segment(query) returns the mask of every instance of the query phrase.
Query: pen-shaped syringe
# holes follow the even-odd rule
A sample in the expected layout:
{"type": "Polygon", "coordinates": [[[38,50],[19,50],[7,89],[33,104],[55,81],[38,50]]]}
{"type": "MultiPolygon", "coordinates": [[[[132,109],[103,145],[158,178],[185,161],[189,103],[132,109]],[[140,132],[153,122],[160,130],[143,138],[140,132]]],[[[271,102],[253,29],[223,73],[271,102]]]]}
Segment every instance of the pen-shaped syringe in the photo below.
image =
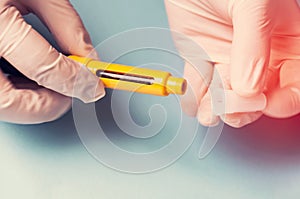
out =
{"type": "Polygon", "coordinates": [[[166,96],[170,94],[174,94],[183,95],[186,90],[187,84],[185,79],[172,76],[169,72],[162,71],[143,68],[139,68],[135,67],[112,63],[107,63],[87,58],[70,55],[69,58],[83,64],[87,67],[104,82],[105,87],[109,88],[149,94],[162,96],[166,96]]]}

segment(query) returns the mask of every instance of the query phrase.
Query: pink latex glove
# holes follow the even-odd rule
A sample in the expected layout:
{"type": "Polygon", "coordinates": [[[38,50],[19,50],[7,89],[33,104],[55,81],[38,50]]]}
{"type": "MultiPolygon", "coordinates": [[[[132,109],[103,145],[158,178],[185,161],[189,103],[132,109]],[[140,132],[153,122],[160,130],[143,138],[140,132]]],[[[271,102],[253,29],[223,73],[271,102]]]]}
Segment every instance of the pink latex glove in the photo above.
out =
{"type": "MultiPolygon", "coordinates": [[[[264,113],[269,116],[283,118],[292,116],[300,112],[300,10],[295,0],[178,0],[166,0],[165,2],[171,29],[190,38],[203,48],[210,59],[195,64],[206,74],[200,74],[190,63],[186,63],[184,75],[191,87],[182,100],[182,108],[190,115],[196,115],[201,123],[208,126],[217,124],[220,118],[213,113],[212,102],[209,88],[220,87],[219,83],[212,79],[217,70],[220,75],[225,89],[232,90],[242,97],[253,97],[264,92],[267,96],[267,106],[263,111],[234,113],[221,115],[221,119],[226,123],[234,127],[241,127],[256,120],[264,113]]],[[[174,38],[180,53],[184,55],[197,57],[202,55],[193,54],[193,49],[183,39],[174,38]]]]}
{"type": "Polygon", "coordinates": [[[71,97],[76,97],[87,103],[95,101],[101,98],[105,94],[103,86],[100,80],[83,66],[69,59],[62,54],[58,52],[39,34],[29,25],[25,22],[22,16],[29,13],[33,13],[38,16],[51,32],[64,53],[82,56],[89,56],[94,59],[98,58],[96,53],[90,54],[93,49],[89,35],[85,29],[81,19],[68,0],[1,0],[0,5],[0,56],[7,60],[22,73],[27,77],[38,84],[28,81],[23,78],[14,78],[10,79],[0,71],[0,120],[9,122],[20,123],[40,123],[55,120],[63,114],[70,108],[71,102],[71,97]],[[75,79],[77,83],[74,91],[75,79]]]}

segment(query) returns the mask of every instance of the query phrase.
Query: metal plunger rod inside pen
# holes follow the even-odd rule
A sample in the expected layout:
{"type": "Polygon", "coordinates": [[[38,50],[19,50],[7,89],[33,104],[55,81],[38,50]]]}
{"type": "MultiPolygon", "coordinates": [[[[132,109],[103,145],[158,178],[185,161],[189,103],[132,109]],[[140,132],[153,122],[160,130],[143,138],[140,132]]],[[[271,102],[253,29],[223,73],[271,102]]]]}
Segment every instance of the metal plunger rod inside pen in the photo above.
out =
{"type": "Polygon", "coordinates": [[[101,78],[107,78],[124,81],[130,82],[143,84],[148,85],[150,85],[154,83],[154,79],[153,77],[141,76],[128,74],[120,73],[112,71],[104,70],[97,70],[96,73],[97,76],[101,78]]]}

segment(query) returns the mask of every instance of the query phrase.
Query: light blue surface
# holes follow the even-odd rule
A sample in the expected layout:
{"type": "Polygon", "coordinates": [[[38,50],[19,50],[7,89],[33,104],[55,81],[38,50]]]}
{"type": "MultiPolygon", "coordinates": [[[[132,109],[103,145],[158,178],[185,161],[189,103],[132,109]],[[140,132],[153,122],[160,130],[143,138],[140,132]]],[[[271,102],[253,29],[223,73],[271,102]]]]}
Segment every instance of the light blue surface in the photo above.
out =
{"type": "MultiPolygon", "coordinates": [[[[62,118],[52,123],[37,125],[17,125],[0,123],[0,155],[2,159],[0,166],[0,198],[44,198],[63,199],[67,198],[78,199],[85,198],[122,199],[126,198],[135,199],[141,198],[150,199],[182,198],[191,199],[199,198],[212,199],[246,199],[250,198],[269,199],[280,199],[284,198],[293,199],[300,198],[300,138],[299,117],[285,120],[275,120],[263,118],[254,124],[238,130],[226,126],[217,145],[209,156],[202,160],[197,159],[199,147],[202,142],[206,129],[199,127],[197,136],[192,146],[180,159],[167,168],[148,174],[129,174],[118,172],[103,165],[90,155],[82,144],[77,134],[71,111],[62,118]]],[[[134,28],[149,27],[168,27],[167,20],[162,0],[133,0],[129,1],[115,0],[87,0],[72,0],[73,4],[82,17],[87,28],[91,34],[94,44],[98,44],[110,37],[121,32],[134,28]]],[[[122,134],[113,121],[110,108],[111,98],[111,92],[107,92],[109,96],[97,103],[96,108],[102,123],[108,131],[109,137],[119,146],[132,151],[150,151],[165,144],[171,139],[178,120],[177,114],[181,113],[175,97],[161,98],[135,94],[130,101],[130,110],[133,118],[139,125],[147,125],[150,120],[148,113],[151,104],[160,103],[164,105],[169,116],[166,124],[158,136],[149,142],[131,138],[122,134]]],[[[165,64],[172,64],[180,74],[182,63],[180,59],[168,60],[170,56],[164,53],[149,50],[134,53],[121,57],[118,61],[123,63],[138,65],[155,62],[165,64]]],[[[110,51],[102,52],[101,56],[104,60],[109,58],[114,49],[110,51]]],[[[118,92],[118,96],[127,96],[127,92],[118,92]]],[[[154,117],[160,117],[161,113],[154,112],[154,117]]],[[[117,105],[122,106],[122,99],[120,97],[117,105]]],[[[38,24],[35,19],[30,19],[33,23],[38,24]]]]}

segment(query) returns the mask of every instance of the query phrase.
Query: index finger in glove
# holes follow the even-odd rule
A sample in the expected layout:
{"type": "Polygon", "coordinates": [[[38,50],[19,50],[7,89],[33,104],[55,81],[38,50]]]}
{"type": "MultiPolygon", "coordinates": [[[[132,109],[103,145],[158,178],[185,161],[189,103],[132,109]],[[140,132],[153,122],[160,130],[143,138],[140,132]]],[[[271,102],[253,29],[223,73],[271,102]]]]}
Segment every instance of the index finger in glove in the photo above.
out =
{"type": "Polygon", "coordinates": [[[231,57],[231,66],[230,70],[231,82],[234,91],[238,93],[239,95],[247,97],[254,96],[262,93],[264,89],[267,70],[269,63],[271,47],[271,39],[273,28],[275,23],[276,9],[276,2],[269,0],[260,1],[262,0],[232,0],[229,6],[233,24],[233,37],[231,57]]]}
{"type": "Polygon", "coordinates": [[[0,26],[3,30],[0,36],[0,53],[5,58],[21,72],[29,78],[37,82],[38,84],[67,96],[73,96],[78,98],[85,102],[90,102],[100,99],[105,94],[102,82],[85,67],[71,60],[59,53],[40,35],[25,22],[17,9],[13,6],[9,6],[4,9],[0,15],[0,26]],[[77,81],[77,83],[76,92],[74,92],[74,86],[77,81]]]}
{"type": "Polygon", "coordinates": [[[184,112],[191,116],[196,116],[198,109],[200,103],[206,92],[212,77],[213,71],[213,67],[208,56],[205,52],[200,43],[198,37],[196,30],[194,31],[193,23],[190,22],[194,20],[195,15],[192,14],[185,9],[178,5],[173,2],[166,0],[165,3],[168,14],[169,23],[171,30],[174,42],[180,55],[185,61],[184,72],[184,77],[188,83],[188,88],[186,94],[181,98],[181,102],[182,108],[184,112]],[[185,20],[177,20],[182,18],[187,18],[190,23],[187,24],[185,20]]]}
{"type": "Polygon", "coordinates": [[[36,0],[25,1],[26,6],[30,8],[49,29],[58,44],[64,53],[77,55],[80,56],[87,56],[94,59],[98,59],[97,53],[94,49],[89,35],[79,15],[72,5],[68,0],[48,0],[44,1],[36,0]]]}

